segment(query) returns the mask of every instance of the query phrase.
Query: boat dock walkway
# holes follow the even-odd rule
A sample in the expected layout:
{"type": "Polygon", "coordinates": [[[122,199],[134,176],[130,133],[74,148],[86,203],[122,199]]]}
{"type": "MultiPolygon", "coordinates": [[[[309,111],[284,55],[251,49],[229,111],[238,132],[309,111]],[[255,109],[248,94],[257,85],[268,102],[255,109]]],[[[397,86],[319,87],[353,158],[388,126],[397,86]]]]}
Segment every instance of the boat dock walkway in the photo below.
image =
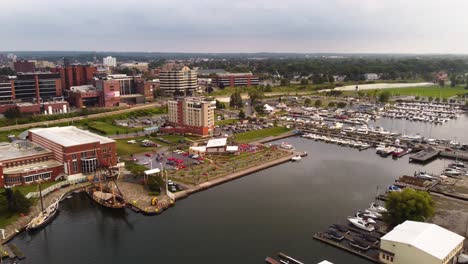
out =
{"type": "Polygon", "coordinates": [[[423,163],[427,163],[438,157],[440,153],[440,150],[432,149],[427,149],[419,152],[410,156],[409,161],[412,162],[423,163]]]}
{"type": "Polygon", "coordinates": [[[0,245],[0,259],[7,258],[12,259],[16,259],[16,258],[20,260],[24,259],[25,257],[23,253],[15,244],[11,243],[10,244],[2,245],[0,245]]]}

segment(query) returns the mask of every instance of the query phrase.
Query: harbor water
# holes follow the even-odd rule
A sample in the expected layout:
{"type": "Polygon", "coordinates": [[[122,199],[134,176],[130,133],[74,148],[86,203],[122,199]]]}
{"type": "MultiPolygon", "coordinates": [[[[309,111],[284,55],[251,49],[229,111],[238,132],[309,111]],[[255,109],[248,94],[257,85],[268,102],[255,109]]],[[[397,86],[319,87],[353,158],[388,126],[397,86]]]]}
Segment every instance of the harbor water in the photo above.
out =
{"type": "Polygon", "coordinates": [[[298,137],[283,139],[301,151],[307,151],[309,155],[297,163],[290,162],[255,173],[239,179],[193,195],[176,203],[174,207],[158,216],[144,216],[128,210],[120,213],[99,207],[83,194],[77,194],[60,204],[60,214],[50,225],[35,234],[21,233],[13,240],[24,252],[27,258],[20,263],[46,264],[77,263],[103,264],[134,263],[244,263],[263,263],[264,257],[274,255],[281,251],[306,263],[317,263],[324,259],[337,263],[368,263],[364,260],[314,240],[313,234],[323,230],[333,223],[346,224],[346,217],[368,206],[374,199],[378,187],[385,188],[401,175],[412,174],[417,170],[439,173],[448,162],[444,160],[437,160],[425,166],[408,163],[408,156],[395,160],[378,156],[373,149],[360,152],[356,149],[318,142],[298,137]]]}

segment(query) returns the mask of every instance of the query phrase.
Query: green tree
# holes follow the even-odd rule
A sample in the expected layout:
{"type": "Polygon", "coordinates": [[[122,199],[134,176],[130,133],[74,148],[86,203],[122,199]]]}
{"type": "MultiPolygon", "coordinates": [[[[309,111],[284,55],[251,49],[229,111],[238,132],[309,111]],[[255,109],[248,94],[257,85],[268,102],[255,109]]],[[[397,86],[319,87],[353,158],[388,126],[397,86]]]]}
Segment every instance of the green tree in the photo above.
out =
{"type": "Polygon", "coordinates": [[[436,97],[435,100],[436,102],[440,102],[440,98],[438,97],[436,97]]]}
{"type": "Polygon", "coordinates": [[[322,101],[320,100],[316,100],[314,104],[315,107],[318,108],[322,106],[322,101]]]}
{"type": "Polygon", "coordinates": [[[415,99],[416,100],[420,101],[418,100],[420,100],[420,96],[416,96],[415,99]]]}
{"type": "Polygon", "coordinates": [[[450,86],[453,87],[455,87],[456,86],[458,82],[457,77],[455,74],[452,74],[450,77],[450,82],[451,82],[450,86]]]}
{"type": "Polygon", "coordinates": [[[428,99],[429,102],[432,102],[434,99],[431,95],[428,99]]]}
{"type": "Polygon", "coordinates": [[[338,102],[337,107],[340,108],[345,108],[347,106],[346,102],[338,102]]]}
{"type": "Polygon", "coordinates": [[[235,92],[231,94],[230,99],[230,107],[238,109],[238,108],[242,108],[243,106],[241,94],[239,90],[236,90],[235,92]]]}
{"type": "Polygon", "coordinates": [[[383,103],[387,103],[389,101],[390,97],[390,93],[387,91],[383,91],[385,92],[380,93],[379,98],[379,102],[383,103]]]}
{"type": "Polygon", "coordinates": [[[360,98],[364,97],[365,93],[362,91],[358,91],[357,96],[358,94],[358,98],[360,98]]]}
{"type": "Polygon", "coordinates": [[[216,100],[216,108],[219,109],[225,109],[226,108],[224,103],[223,103],[218,100],[216,100]]]}
{"type": "Polygon", "coordinates": [[[253,106],[257,105],[261,100],[264,96],[263,92],[258,89],[252,89],[248,92],[250,103],[250,105],[253,106]]]}
{"type": "Polygon", "coordinates": [[[328,105],[328,107],[332,108],[336,107],[336,103],[334,102],[330,102],[328,105]]]}
{"type": "Polygon", "coordinates": [[[304,78],[302,78],[300,82],[301,85],[308,85],[309,82],[308,79],[304,78]]]}
{"type": "Polygon", "coordinates": [[[335,77],[334,79],[333,75],[328,75],[328,82],[330,83],[334,83],[335,81],[335,77]]]}
{"type": "Polygon", "coordinates": [[[308,106],[312,103],[311,100],[312,99],[307,98],[304,100],[304,104],[307,106],[308,106]]]}
{"type": "Polygon", "coordinates": [[[271,86],[272,85],[268,84],[264,87],[263,91],[266,92],[272,92],[273,91],[271,86]]]}
{"type": "Polygon", "coordinates": [[[5,111],[4,116],[9,119],[21,118],[21,114],[18,108],[16,107],[12,107],[14,108],[9,108],[9,109],[5,111]]]}
{"type": "Polygon", "coordinates": [[[31,200],[27,199],[18,189],[13,190],[9,188],[5,188],[5,195],[7,202],[8,206],[8,210],[13,213],[26,213],[28,212],[31,205],[31,200]]]}
{"type": "Polygon", "coordinates": [[[402,223],[407,220],[418,221],[424,221],[430,217],[434,215],[434,203],[431,196],[427,192],[421,191],[417,191],[413,189],[409,188],[405,188],[402,192],[392,192],[388,195],[388,199],[385,203],[388,212],[384,214],[384,220],[391,226],[395,226],[402,223]]]}
{"type": "Polygon", "coordinates": [[[238,115],[239,119],[245,119],[246,118],[246,114],[245,113],[242,109],[240,110],[238,115]]]}
{"type": "Polygon", "coordinates": [[[283,78],[282,80],[281,78],[280,85],[283,86],[289,86],[290,84],[290,83],[289,79],[283,78]]]}

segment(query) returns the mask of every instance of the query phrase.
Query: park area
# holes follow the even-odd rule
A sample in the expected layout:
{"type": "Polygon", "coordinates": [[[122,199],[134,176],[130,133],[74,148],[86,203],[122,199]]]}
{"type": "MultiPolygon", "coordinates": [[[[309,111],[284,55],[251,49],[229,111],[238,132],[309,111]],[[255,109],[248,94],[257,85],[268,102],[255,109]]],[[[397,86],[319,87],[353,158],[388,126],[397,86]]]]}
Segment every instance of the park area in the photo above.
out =
{"type": "Polygon", "coordinates": [[[234,141],[243,143],[248,142],[250,142],[264,138],[278,136],[285,133],[290,131],[290,129],[283,127],[277,126],[279,127],[274,127],[256,130],[253,130],[241,133],[235,134],[233,137],[234,141]]]}
{"type": "MultiPolygon", "coordinates": [[[[462,95],[468,93],[464,86],[448,87],[450,86],[442,87],[438,86],[434,85],[435,86],[417,87],[395,88],[382,89],[374,90],[365,90],[360,92],[371,96],[375,94],[379,93],[383,91],[389,92],[393,96],[413,96],[439,98],[450,98],[455,96],[462,95]]],[[[344,92],[344,94],[357,97],[358,93],[354,91],[352,92],[344,92]]]]}
{"type": "Polygon", "coordinates": [[[169,171],[168,176],[175,181],[190,185],[196,185],[211,180],[228,175],[235,172],[261,165],[274,160],[290,155],[288,151],[281,150],[274,146],[272,147],[266,147],[262,145],[244,144],[239,144],[240,154],[236,155],[228,154],[217,154],[206,156],[201,164],[193,166],[189,166],[183,169],[169,171]]]}

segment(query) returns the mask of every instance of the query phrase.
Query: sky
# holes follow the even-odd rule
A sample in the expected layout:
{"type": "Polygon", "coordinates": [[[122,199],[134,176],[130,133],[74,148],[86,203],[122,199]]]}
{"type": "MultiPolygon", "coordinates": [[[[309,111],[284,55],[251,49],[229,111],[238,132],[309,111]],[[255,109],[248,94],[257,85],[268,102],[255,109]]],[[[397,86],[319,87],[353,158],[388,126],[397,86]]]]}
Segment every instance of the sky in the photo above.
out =
{"type": "Polygon", "coordinates": [[[174,52],[190,52],[211,53],[234,52],[359,53],[468,53],[468,0],[229,0],[32,0],[10,1],[3,0],[1,4],[0,20],[1,30],[0,51],[21,50],[36,51],[47,50],[174,52]]]}

